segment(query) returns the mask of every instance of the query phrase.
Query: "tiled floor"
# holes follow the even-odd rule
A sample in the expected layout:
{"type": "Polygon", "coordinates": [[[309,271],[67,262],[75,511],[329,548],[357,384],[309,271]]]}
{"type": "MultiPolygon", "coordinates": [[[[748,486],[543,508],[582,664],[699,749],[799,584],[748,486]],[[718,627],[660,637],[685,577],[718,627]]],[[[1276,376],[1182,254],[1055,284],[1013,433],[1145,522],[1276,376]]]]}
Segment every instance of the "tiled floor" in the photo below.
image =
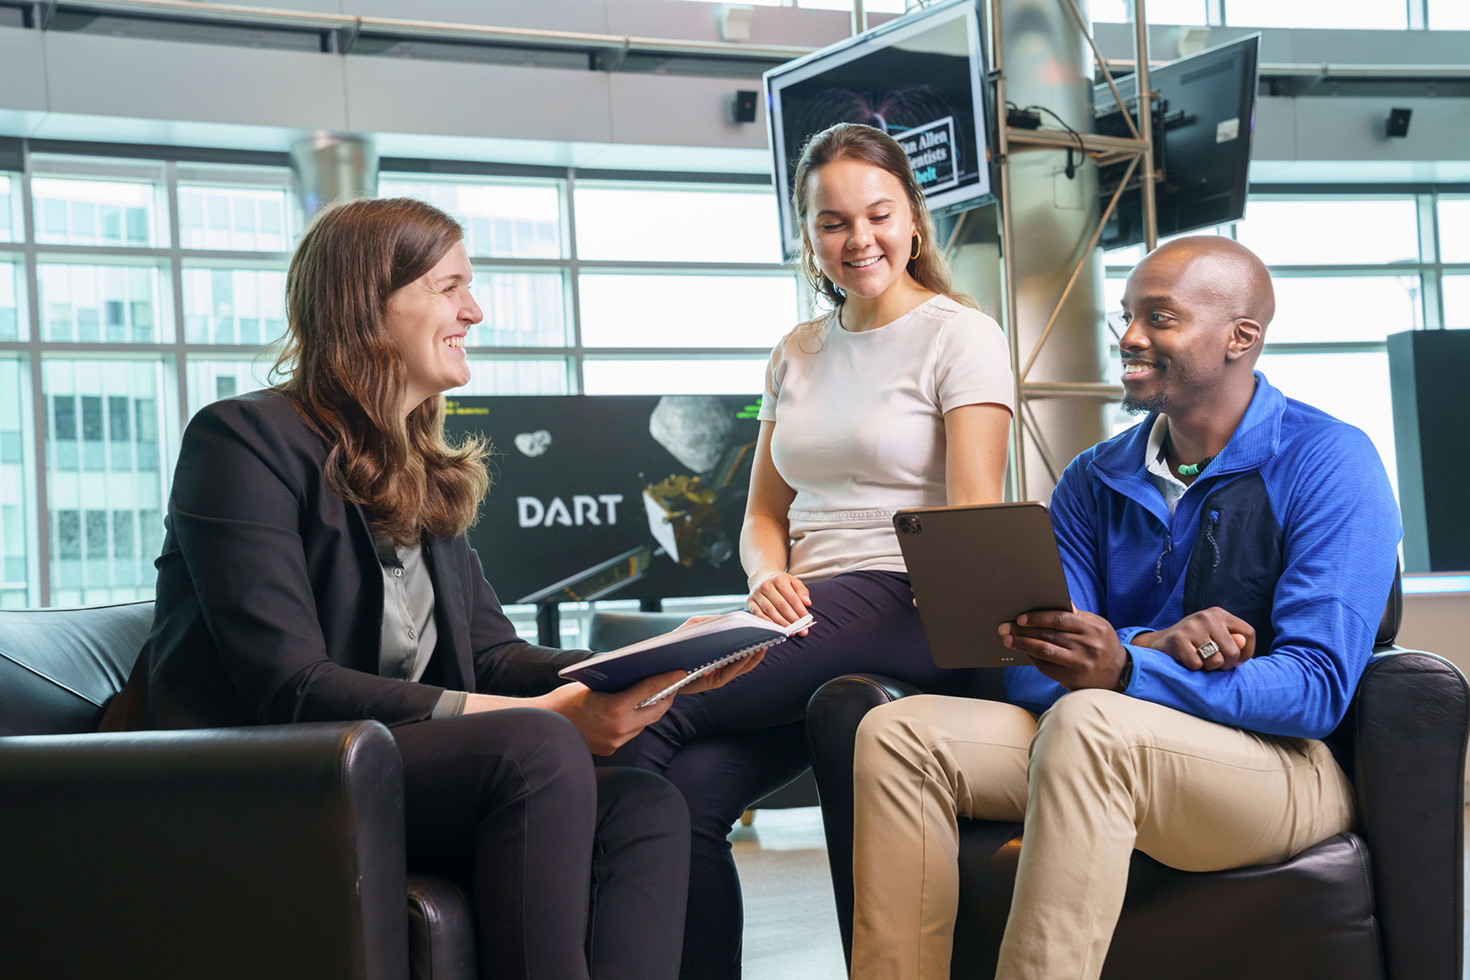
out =
{"type": "MultiPolygon", "coordinates": [[[[736,829],[732,834],[735,857],[741,873],[746,909],[744,976],[750,980],[845,980],[846,975],[837,927],[818,808],[758,812],[753,827],[736,829]]],[[[1470,839],[1470,808],[1466,811],[1466,831],[1470,839]]],[[[1466,946],[1470,949],[1470,922],[1466,922],[1466,946]]],[[[1466,878],[1470,881],[1470,858],[1466,858],[1466,878]]]]}
{"type": "Polygon", "coordinates": [[[819,808],[760,810],[751,828],[739,827],[732,834],[734,853],[740,871],[746,911],[743,975],[748,980],[845,980],[846,972],[836,919],[819,808]]]}

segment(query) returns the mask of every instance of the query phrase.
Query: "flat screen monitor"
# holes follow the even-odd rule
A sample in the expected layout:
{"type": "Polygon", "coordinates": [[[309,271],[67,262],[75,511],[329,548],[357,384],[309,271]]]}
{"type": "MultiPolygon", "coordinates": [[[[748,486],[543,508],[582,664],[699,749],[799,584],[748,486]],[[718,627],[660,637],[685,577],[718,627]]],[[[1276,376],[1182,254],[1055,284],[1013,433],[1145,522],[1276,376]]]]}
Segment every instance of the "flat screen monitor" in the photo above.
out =
{"type": "Polygon", "coordinates": [[[931,209],[936,214],[977,206],[992,200],[986,77],[978,7],[976,0],[947,0],[909,14],[864,33],[767,72],[764,77],[775,179],[780,204],[780,229],[786,256],[795,256],[801,239],[791,200],[795,170],[803,144],[812,135],[838,122],[864,123],[885,130],[904,146],[931,209]]]}
{"type": "Polygon", "coordinates": [[[488,581],[505,604],[745,594],[747,581],[738,557],[738,543],[758,430],[759,395],[712,396],[478,396],[447,399],[446,432],[453,439],[472,432],[483,435],[492,446],[492,486],[468,538],[478,552],[488,581]]]}
{"type": "MultiPolygon", "coordinates": [[[[1245,212],[1257,90],[1260,34],[1253,35],[1150,69],[1150,84],[1160,95],[1154,110],[1155,168],[1164,174],[1156,186],[1157,235],[1161,238],[1240,220],[1245,212]]],[[[1100,239],[1103,249],[1116,248],[1144,242],[1141,190],[1136,186],[1125,190],[1100,239]]],[[[1112,136],[1132,136],[1105,82],[1094,89],[1096,132],[1112,136]]],[[[1105,204],[1120,180],[1127,163],[1106,167],[1100,175],[1100,188],[1105,204]]],[[[1119,91],[1136,120],[1136,81],[1132,76],[1117,81],[1119,91]]]]}

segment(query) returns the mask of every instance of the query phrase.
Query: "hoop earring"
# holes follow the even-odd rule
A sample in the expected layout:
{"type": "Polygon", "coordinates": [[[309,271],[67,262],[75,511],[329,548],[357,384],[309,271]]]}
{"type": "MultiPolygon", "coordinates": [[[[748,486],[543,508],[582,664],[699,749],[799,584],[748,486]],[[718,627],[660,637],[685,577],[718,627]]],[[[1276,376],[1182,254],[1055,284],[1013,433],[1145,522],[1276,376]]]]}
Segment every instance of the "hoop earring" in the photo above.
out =
{"type": "Polygon", "coordinates": [[[805,270],[814,290],[820,290],[824,277],[816,265],[814,259],[814,254],[808,250],[805,261],[805,270]]]}
{"type": "Polygon", "coordinates": [[[909,258],[910,261],[914,261],[919,257],[922,247],[923,240],[921,235],[915,230],[914,235],[915,242],[913,252],[909,258]]]}

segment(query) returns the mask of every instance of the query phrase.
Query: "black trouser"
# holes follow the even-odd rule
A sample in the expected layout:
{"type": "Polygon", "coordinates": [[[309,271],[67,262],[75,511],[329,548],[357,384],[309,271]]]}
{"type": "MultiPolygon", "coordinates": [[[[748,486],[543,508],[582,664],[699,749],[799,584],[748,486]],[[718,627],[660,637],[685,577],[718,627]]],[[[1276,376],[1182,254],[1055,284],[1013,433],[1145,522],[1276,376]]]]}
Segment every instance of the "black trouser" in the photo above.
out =
{"type": "Polygon", "coordinates": [[[872,672],[906,680],[934,693],[958,692],[970,681],[973,671],[940,669],[933,664],[905,574],[864,570],[809,584],[814,622],[807,637],[795,637],[769,650],[760,665],[721,689],[678,698],[662,718],[621,749],[611,761],[663,773],[684,795],[690,807],[693,851],[682,977],[686,980],[736,980],[740,977],[743,913],[739,881],[727,834],[744,809],[803,773],[810,765],[804,727],[806,703],[822,683],[847,673],[872,672]]]}
{"type": "Polygon", "coordinates": [[[688,877],[689,832],[687,810],[678,792],[665,780],[648,772],[615,768],[595,769],[585,741],[571,723],[556,713],[534,709],[508,709],[407,725],[392,731],[404,760],[408,870],[452,878],[464,886],[474,906],[481,977],[485,980],[671,980],[678,974],[688,877]]]}

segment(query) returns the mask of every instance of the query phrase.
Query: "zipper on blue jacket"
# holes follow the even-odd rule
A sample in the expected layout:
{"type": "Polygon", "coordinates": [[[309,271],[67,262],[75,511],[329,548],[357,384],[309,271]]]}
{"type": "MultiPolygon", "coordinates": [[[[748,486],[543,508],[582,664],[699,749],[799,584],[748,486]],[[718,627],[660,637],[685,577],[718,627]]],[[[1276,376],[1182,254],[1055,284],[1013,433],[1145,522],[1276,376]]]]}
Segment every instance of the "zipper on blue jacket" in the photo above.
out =
{"type": "Polygon", "coordinates": [[[1216,510],[1212,510],[1209,514],[1205,532],[1206,536],[1212,547],[1214,554],[1213,568],[1218,568],[1221,559],[1220,550],[1214,533],[1219,523],[1220,513],[1216,510]]]}
{"type": "Polygon", "coordinates": [[[1166,556],[1172,552],[1172,530],[1166,534],[1166,538],[1164,550],[1160,554],[1156,562],[1156,581],[1161,584],[1163,583],[1162,574],[1162,564],[1166,556]]]}

